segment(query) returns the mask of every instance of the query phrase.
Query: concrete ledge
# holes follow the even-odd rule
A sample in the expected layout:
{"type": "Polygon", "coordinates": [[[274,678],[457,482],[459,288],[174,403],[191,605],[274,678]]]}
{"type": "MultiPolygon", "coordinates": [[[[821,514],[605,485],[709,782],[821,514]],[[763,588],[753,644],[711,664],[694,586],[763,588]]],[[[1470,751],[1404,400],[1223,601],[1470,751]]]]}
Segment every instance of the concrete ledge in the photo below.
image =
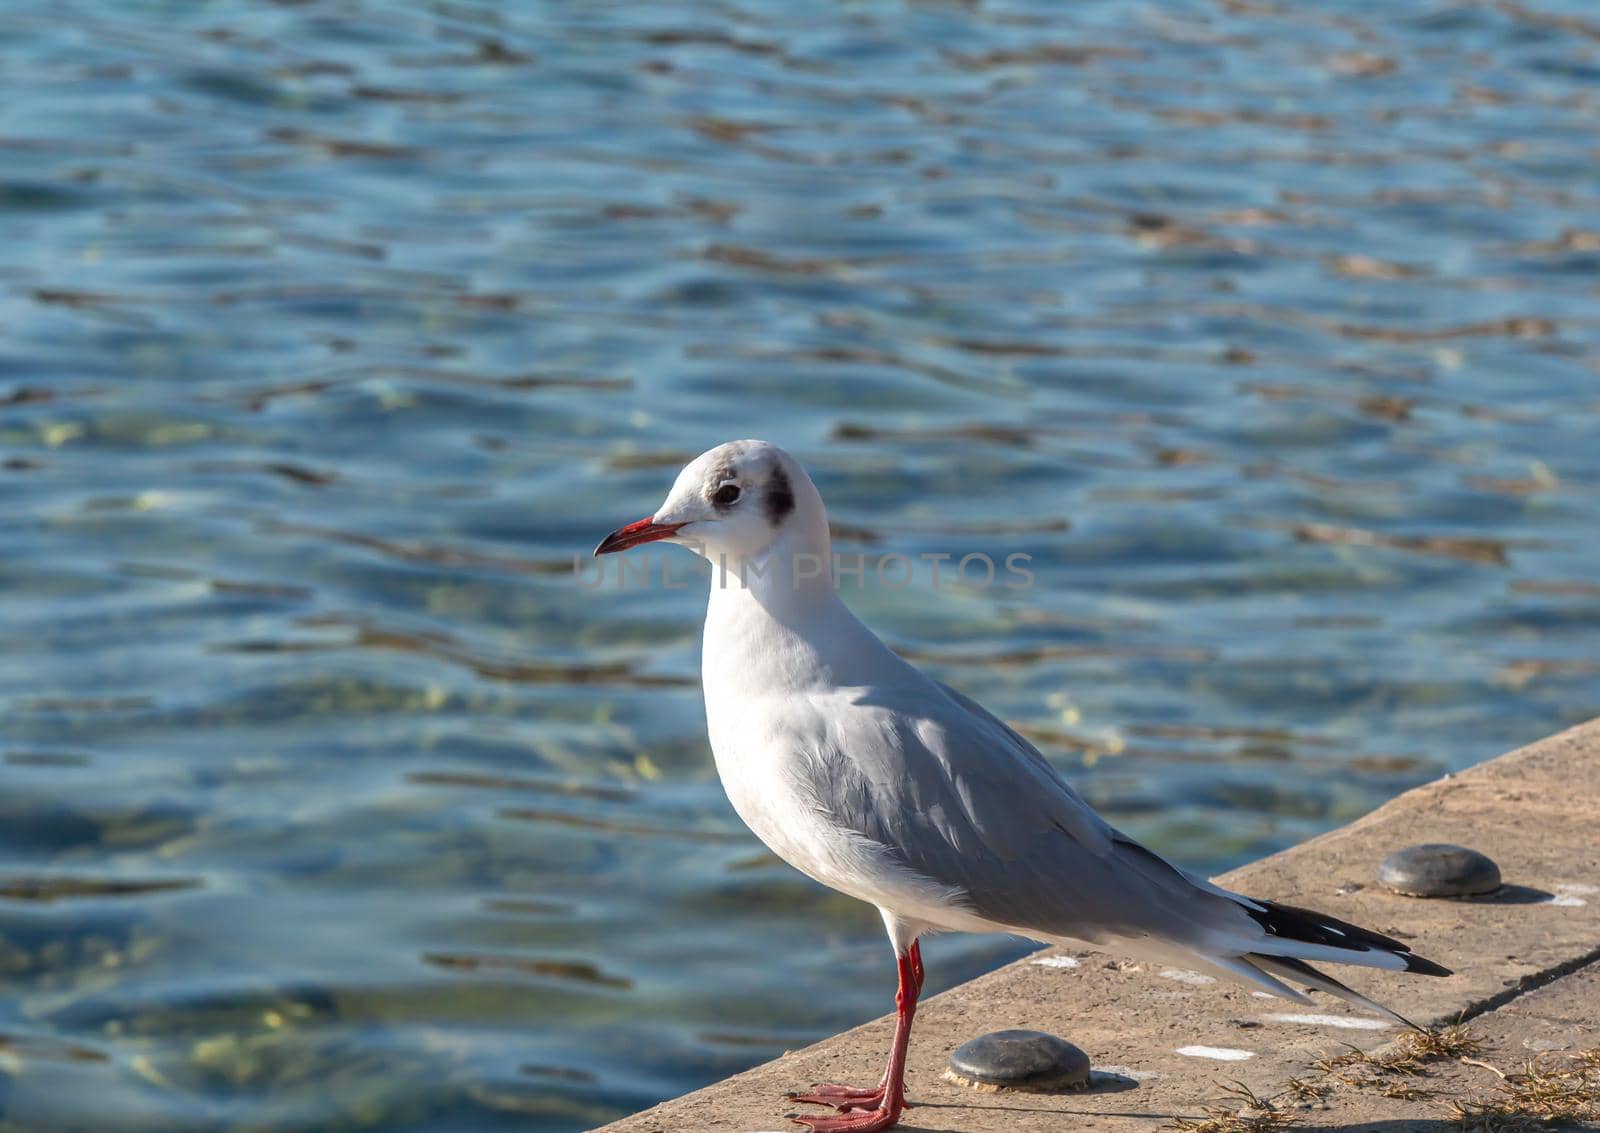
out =
{"type": "MultiPolygon", "coordinates": [[[[1356,822],[1224,876],[1220,881],[1237,891],[1313,907],[1411,942],[1415,950],[1456,970],[1445,980],[1339,967],[1340,978],[1426,1026],[1480,1017],[1476,1028],[1502,1056],[1600,1044],[1600,719],[1409,792],[1356,822]],[[1377,888],[1373,874],[1382,856],[1406,844],[1443,841],[1473,846],[1498,861],[1507,887],[1489,898],[1423,901],[1377,888]]],[[[979,1133],[1090,1128],[1108,1131],[1157,1129],[1178,1116],[1197,1116],[1230,1080],[1242,1082],[1263,1098],[1279,1094],[1291,1079],[1307,1077],[1319,1055],[1352,1046],[1371,1051],[1395,1040],[1396,1030],[1322,996],[1312,1009],[1185,973],[1125,962],[1097,953],[1039,953],[930,999],[919,1010],[912,1038],[903,1129],[979,1133]],[[1010,1026],[1058,1033],[1088,1051],[1095,1068],[1121,1076],[1121,1089],[1060,1094],[979,1093],[942,1080],[951,1049],[976,1034],[1010,1026]]],[[[886,1017],[605,1127],[608,1133],[787,1130],[785,1091],[819,1081],[876,1081],[890,1038],[893,1021],[886,1017]]],[[[1355,1096],[1348,1089],[1309,1103],[1323,1112],[1302,1118],[1299,1128],[1405,1130],[1455,1128],[1438,1100],[1355,1096]]],[[[1453,1089],[1472,1067],[1451,1065],[1453,1089]]]]}

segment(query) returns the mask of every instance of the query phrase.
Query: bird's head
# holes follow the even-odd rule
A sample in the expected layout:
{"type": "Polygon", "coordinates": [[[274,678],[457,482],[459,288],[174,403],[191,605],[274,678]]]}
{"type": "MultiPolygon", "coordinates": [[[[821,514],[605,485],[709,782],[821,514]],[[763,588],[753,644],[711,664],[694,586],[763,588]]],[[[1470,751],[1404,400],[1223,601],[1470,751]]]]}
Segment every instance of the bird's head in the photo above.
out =
{"type": "Polygon", "coordinates": [[[827,521],[818,491],[796,460],[779,447],[760,439],[726,442],[700,455],[682,469],[663,503],[650,516],[615,530],[595,548],[595,555],[608,554],[650,542],[667,541],[690,547],[709,559],[754,558],[767,550],[781,537],[789,536],[798,550],[827,553],[827,521]]]}

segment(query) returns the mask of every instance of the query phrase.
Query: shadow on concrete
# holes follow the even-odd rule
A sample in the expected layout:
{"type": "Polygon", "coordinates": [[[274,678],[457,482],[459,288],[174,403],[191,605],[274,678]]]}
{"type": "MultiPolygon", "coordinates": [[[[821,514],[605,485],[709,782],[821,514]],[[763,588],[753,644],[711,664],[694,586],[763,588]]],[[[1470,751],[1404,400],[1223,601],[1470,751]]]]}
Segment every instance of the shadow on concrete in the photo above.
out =
{"type": "MultiPolygon", "coordinates": [[[[957,1133],[952,1128],[942,1124],[937,1111],[944,1109],[1002,1114],[1009,1113],[1021,1115],[1036,1114],[1064,1124],[1051,1127],[1066,1129],[1086,1118],[1123,1118],[1165,1123],[1172,1121],[1172,1114],[1145,1111],[1112,1109],[1085,1109],[1064,1113],[1055,1109],[1026,1105],[1025,1100],[1012,1097],[1003,1102],[964,1101],[958,1104],[946,1103],[920,1103],[906,1110],[896,1129],[905,1133],[957,1133]]],[[[1071,1092],[1094,1094],[1092,1086],[1089,1090],[1071,1092]]]]}
{"type": "Polygon", "coordinates": [[[1081,1095],[1089,1095],[1118,1093],[1137,1089],[1139,1084],[1135,1079],[1122,1074],[1108,1071],[1092,1070],[1089,1077],[1089,1081],[1085,1087],[1069,1092],[1081,1095]]]}
{"type": "Polygon", "coordinates": [[[1505,885],[1491,893],[1453,899],[1461,902],[1477,904],[1512,905],[1546,903],[1554,900],[1554,894],[1532,887],[1517,885],[1505,885]]]}
{"type": "MultiPolygon", "coordinates": [[[[1118,1110],[1087,1110],[1064,1114],[1058,1111],[1015,1104],[944,1106],[935,1103],[922,1105],[907,1111],[896,1129],[902,1133],[960,1133],[955,1128],[941,1124],[935,1111],[942,1108],[980,1109],[997,1113],[1038,1114],[1057,1119],[1077,1119],[1101,1117],[1149,1120],[1167,1127],[1174,1119],[1174,1114],[1118,1110]]],[[[1296,1133],[1460,1133],[1461,1127],[1458,1122],[1441,1119],[1404,1119],[1346,1123],[1313,1123],[1301,1118],[1293,1127],[1296,1133]]],[[[1066,1130],[1072,1126],[1064,1124],[1058,1127],[1066,1130]]]]}
{"type": "MultiPolygon", "coordinates": [[[[1040,1108],[1019,1107],[996,1108],[995,1113],[1011,1112],[1020,1115],[1034,1115],[1038,1117],[1058,1120],[1065,1116],[1074,1119],[1099,1117],[1137,1119],[1152,1122],[1150,1128],[1155,1129],[1171,1122],[1173,1115],[1162,1113],[1122,1111],[1088,1111],[1063,1114],[1059,1111],[1040,1108]]],[[[962,1133],[971,1127],[965,1124],[957,1125],[942,1124],[935,1115],[918,1115],[909,1111],[895,1128],[898,1133],[962,1133]]],[[[1063,1130],[1079,1126],[1063,1124],[1045,1127],[1063,1130]]]]}
{"type": "MultiPolygon", "coordinates": [[[[1297,1124],[1293,1127],[1301,1133],[1447,1133],[1461,1133],[1462,1126],[1459,1122],[1451,1120],[1421,1118],[1372,1121],[1352,1124],[1297,1124]]],[[[1553,1129],[1562,1128],[1558,1126],[1549,1126],[1553,1129]]]]}
{"type": "MultiPolygon", "coordinates": [[[[911,1133],[942,1133],[938,1125],[924,1125],[919,1119],[936,1120],[926,1112],[945,1108],[976,1109],[994,1112],[1036,1113],[1063,1116],[1058,1110],[1025,1105],[1029,1092],[1007,1092],[1003,1102],[1000,1094],[992,1093],[983,1096],[996,1099],[992,1102],[966,1101],[961,1103],[911,1102],[902,1121],[896,1128],[911,1133]]],[[[1079,1097],[1121,1093],[1137,1089],[1140,1083],[1129,1076],[1109,1071],[1092,1070],[1087,1084],[1082,1087],[1058,1090],[1036,1091],[1038,1095],[1049,1096],[1071,1095],[1079,1097]]],[[[1167,1115],[1122,1111],[1084,1111],[1074,1111],[1070,1116],[1109,1116],[1159,1119],[1167,1115]]]]}

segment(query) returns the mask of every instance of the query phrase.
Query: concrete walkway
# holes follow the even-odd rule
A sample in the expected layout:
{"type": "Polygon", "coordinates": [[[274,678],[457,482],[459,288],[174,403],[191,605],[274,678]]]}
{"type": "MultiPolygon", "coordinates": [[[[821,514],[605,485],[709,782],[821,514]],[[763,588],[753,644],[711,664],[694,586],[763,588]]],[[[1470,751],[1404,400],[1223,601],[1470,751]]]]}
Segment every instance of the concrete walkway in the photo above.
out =
{"type": "MultiPolygon", "coordinates": [[[[1537,1054],[1546,1068],[1567,1068],[1560,1052],[1600,1048],[1600,719],[1411,791],[1351,825],[1230,873],[1219,880],[1237,891],[1316,908],[1411,942],[1415,950],[1456,970],[1450,979],[1404,977],[1362,969],[1338,968],[1341,978],[1426,1026],[1466,1019],[1482,1048],[1428,1059],[1389,1059],[1392,1070],[1348,1053],[1392,1050],[1400,1031],[1321,996],[1312,1009],[1173,969],[1129,963],[1088,951],[1039,953],[928,1000],[918,1012],[911,1048],[903,1129],[971,1133],[1173,1128],[1177,1119],[1204,1120],[1209,1109],[1257,1119],[1258,1124],[1217,1123],[1215,1130],[1269,1128],[1292,1117],[1292,1129],[1435,1131],[1461,1128],[1452,1107],[1494,1097],[1502,1079],[1537,1054]],[[951,1049],[979,1033],[1010,1027],[1049,1030],[1087,1050],[1106,1088],[1064,1094],[982,1093],[942,1079],[951,1049]],[[1375,885],[1376,864],[1393,849],[1420,842],[1455,842],[1480,850],[1499,862],[1506,888],[1488,898],[1427,900],[1397,896],[1375,885]],[[1274,1112],[1256,1111],[1227,1092],[1235,1080],[1272,1105],[1274,1112]],[[1349,1055],[1332,1067],[1319,1059],[1349,1055]]],[[[876,1082],[893,1026],[886,1017],[605,1127],[608,1133],[790,1130],[784,1091],[819,1081],[876,1082]]]]}

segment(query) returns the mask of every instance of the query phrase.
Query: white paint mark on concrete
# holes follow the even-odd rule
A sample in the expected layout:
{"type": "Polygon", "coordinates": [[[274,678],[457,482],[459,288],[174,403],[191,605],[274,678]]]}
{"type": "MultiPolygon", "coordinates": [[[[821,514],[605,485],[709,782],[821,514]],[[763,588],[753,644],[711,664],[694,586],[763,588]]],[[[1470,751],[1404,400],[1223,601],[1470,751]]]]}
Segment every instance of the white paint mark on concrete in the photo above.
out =
{"type": "Polygon", "coordinates": [[[1576,883],[1557,885],[1554,894],[1546,903],[1559,907],[1582,907],[1587,905],[1584,895],[1600,892],[1600,887],[1576,883]]]}
{"type": "Polygon", "coordinates": [[[1166,968],[1158,974],[1164,978],[1196,986],[1217,983],[1215,978],[1195,971],[1175,968],[1166,968]]]}
{"type": "Polygon", "coordinates": [[[1064,969],[1078,968],[1080,964],[1079,960],[1071,956],[1059,955],[1050,955],[1033,959],[1031,963],[1037,966],[1064,969]]]}
{"type": "Polygon", "coordinates": [[[1267,1016],[1273,1021],[1318,1026],[1325,1026],[1349,1029],[1372,1030],[1387,1029],[1391,1024],[1383,1020],[1369,1018],[1336,1016],[1323,1014],[1307,1014],[1285,1013],[1267,1016]]]}
{"type": "Polygon", "coordinates": [[[1229,1048],[1221,1048],[1198,1045],[1194,1045],[1177,1048],[1176,1053],[1189,1057],[1202,1058],[1223,1061],[1243,1061],[1254,1057],[1254,1052],[1229,1048]]]}

